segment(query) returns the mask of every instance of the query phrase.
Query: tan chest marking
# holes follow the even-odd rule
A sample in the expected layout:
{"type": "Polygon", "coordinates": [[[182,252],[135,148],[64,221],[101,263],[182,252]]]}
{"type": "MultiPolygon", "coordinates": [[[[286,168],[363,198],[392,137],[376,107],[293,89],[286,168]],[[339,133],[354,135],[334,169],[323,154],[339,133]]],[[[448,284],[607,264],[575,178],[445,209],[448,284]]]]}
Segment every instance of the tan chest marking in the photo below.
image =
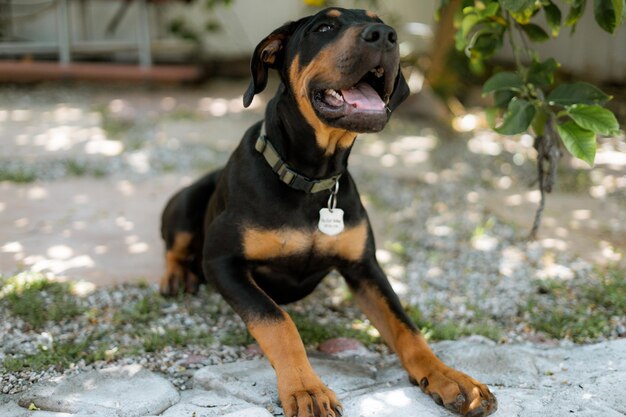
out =
{"type": "Polygon", "coordinates": [[[262,229],[253,227],[245,229],[243,235],[243,244],[245,257],[250,260],[263,260],[305,254],[312,251],[321,256],[336,256],[347,260],[354,261],[361,259],[364,251],[367,238],[367,225],[364,220],[358,226],[347,228],[337,236],[327,236],[316,229],[312,231],[288,228],[274,229],[262,229]]]}

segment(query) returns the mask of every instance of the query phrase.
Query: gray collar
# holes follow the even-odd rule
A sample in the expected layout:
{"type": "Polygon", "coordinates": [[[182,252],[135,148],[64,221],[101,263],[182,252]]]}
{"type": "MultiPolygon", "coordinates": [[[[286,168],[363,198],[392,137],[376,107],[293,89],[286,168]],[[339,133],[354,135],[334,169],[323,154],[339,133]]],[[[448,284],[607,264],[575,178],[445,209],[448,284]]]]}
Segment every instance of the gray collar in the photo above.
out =
{"type": "Polygon", "coordinates": [[[330,190],[338,181],[342,174],[338,174],[329,178],[316,180],[308,178],[299,174],[288,166],[267,138],[264,121],[262,122],[260,134],[255,145],[255,149],[262,154],[266,161],[282,182],[288,185],[292,188],[303,191],[307,193],[315,193],[326,190],[330,190]]]}

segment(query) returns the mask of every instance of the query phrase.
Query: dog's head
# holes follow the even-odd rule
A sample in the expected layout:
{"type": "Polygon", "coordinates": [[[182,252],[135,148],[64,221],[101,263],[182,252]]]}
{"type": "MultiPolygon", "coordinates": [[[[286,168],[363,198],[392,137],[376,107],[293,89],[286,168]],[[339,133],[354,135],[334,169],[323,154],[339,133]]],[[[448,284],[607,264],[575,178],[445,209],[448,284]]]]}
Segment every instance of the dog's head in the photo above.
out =
{"type": "Polygon", "coordinates": [[[278,70],[284,83],[296,101],[300,112],[316,132],[337,130],[353,132],[374,132],[382,130],[394,109],[408,96],[409,90],[399,66],[399,51],[396,32],[373,13],[362,10],[349,10],[338,8],[329,8],[316,14],[284,25],[274,31],[260,42],[254,52],[251,63],[252,80],[244,96],[244,106],[249,106],[254,96],[266,87],[269,67],[278,70]]]}

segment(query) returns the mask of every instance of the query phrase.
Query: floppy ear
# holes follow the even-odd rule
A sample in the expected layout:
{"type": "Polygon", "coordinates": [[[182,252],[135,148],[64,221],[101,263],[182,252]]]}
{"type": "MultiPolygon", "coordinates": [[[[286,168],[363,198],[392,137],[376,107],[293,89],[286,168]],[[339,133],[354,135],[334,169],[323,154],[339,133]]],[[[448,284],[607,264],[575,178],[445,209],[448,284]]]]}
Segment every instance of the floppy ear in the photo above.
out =
{"type": "Polygon", "coordinates": [[[410,95],[410,90],[408,85],[402,73],[401,69],[399,69],[397,77],[396,77],[394,90],[390,98],[390,100],[387,107],[391,113],[410,95]]]}
{"type": "Polygon", "coordinates": [[[289,22],[274,31],[260,42],[256,47],[252,56],[251,63],[251,81],[243,97],[243,101],[244,107],[248,107],[251,103],[255,95],[263,91],[267,85],[268,71],[269,68],[277,69],[283,64],[285,47],[288,40],[298,26],[300,21],[295,22],[289,22]]]}

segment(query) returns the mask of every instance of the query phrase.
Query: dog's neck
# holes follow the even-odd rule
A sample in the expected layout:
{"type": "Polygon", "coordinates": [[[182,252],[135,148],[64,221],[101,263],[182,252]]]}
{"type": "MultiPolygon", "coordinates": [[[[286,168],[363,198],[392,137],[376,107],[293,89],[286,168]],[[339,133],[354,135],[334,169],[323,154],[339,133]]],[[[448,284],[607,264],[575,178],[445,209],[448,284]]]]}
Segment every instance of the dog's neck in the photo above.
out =
{"type": "Polygon", "coordinates": [[[286,163],[294,170],[305,177],[312,179],[322,179],[346,172],[348,159],[352,147],[337,147],[331,152],[319,146],[315,132],[302,115],[294,98],[286,90],[283,84],[281,84],[276,95],[268,104],[265,117],[267,137],[286,163]]]}

